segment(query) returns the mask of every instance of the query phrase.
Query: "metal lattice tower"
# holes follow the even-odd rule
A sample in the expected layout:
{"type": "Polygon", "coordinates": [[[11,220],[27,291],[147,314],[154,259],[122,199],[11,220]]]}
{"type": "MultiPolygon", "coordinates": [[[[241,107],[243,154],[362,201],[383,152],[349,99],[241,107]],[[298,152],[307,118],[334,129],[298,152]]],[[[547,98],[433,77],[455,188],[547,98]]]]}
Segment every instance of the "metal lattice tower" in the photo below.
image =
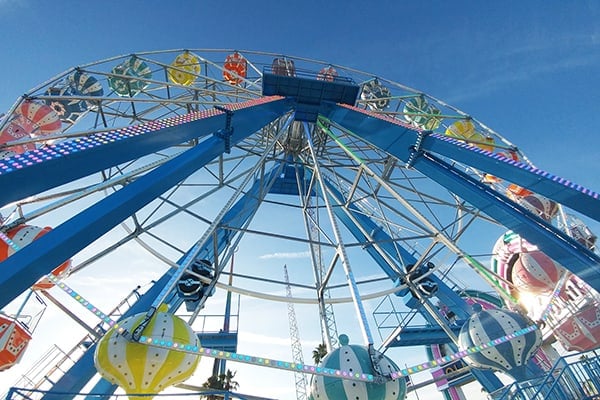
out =
{"type": "Polygon", "coordinates": [[[323,339],[329,352],[338,347],[338,336],[336,323],[332,304],[325,301],[331,297],[328,289],[320,291],[326,274],[326,270],[322,260],[321,248],[319,244],[320,238],[320,232],[318,226],[318,216],[311,204],[312,196],[308,196],[306,202],[304,215],[307,233],[310,243],[311,256],[316,279],[318,292],[323,293],[319,301],[319,308],[321,320],[321,327],[323,339]]]}
{"type": "MultiPolygon", "coordinates": [[[[288,316],[293,360],[293,362],[297,364],[304,364],[302,349],[299,337],[299,332],[295,312],[294,306],[292,302],[288,302],[288,316]]],[[[295,385],[297,400],[307,400],[308,396],[307,389],[308,385],[308,381],[304,373],[295,371],[294,373],[295,379],[295,385]]],[[[289,277],[286,264],[284,266],[284,276],[286,284],[286,293],[288,298],[292,298],[291,287],[289,283],[289,277]]]]}

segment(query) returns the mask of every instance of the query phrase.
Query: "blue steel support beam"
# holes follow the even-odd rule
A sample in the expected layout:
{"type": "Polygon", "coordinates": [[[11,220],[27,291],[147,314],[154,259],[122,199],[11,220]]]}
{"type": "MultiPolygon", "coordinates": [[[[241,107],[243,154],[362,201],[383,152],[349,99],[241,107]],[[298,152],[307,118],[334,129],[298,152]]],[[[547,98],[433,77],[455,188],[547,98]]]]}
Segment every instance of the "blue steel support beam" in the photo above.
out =
{"type": "MultiPolygon", "coordinates": [[[[338,206],[334,208],[334,213],[359,242],[367,242],[371,240],[362,232],[367,232],[383,251],[397,263],[396,268],[409,265],[414,265],[418,261],[413,254],[397,243],[378,225],[351,203],[346,207],[346,200],[337,189],[327,181],[327,191],[338,206]]],[[[455,313],[459,319],[466,319],[470,316],[472,309],[461,297],[452,290],[441,280],[433,274],[428,277],[438,284],[439,290],[437,297],[455,313]]],[[[400,283],[401,276],[385,260],[374,246],[370,244],[364,248],[392,281],[400,283]]]]}
{"type": "Polygon", "coordinates": [[[328,110],[327,117],[368,142],[408,163],[413,159],[415,146],[421,151],[434,153],[444,156],[507,180],[545,196],[600,222],[600,195],[577,184],[544,171],[515,161],[440,134],[420,131],[416,128],[395,119],[384,117],[372,112],[347,105],[334,105],[328,110]]]}
{"type": "Polygon", "coordinates": [[[37,281],[41,277],[51,272],[54,267],[64,262],[151,201],[213,159],[225,149],[222,140],[212,137],[200,145],[190,149],[176,158],[142,176],[120,190],[110,195],[71,218],[5,260],[0,265],[0,308],[2,308],[37,281]]]}
{"type": "MultiPolygon", "coordinates": [[[[520,175],[537,176],[537,174],[527,169],[514,167],[514,162],[504,161],[491,155],[447,138],[440,139],[432,135],[419,136],[419,132],[397,120],[386,119],[364,110],[339,105],[334,107],[328,116],[331,120],[349,130],[356,135],[403,161],[410,162],[413,167],[480,209],[494,219],[536,245],[545,253],[590,284],[595,290],[600,290],[600,258],[548,223],[536,217],[503,195],[430,154],[426,150],[452,155],[450,149],[454,147],[453,152],[473,155],[471,161],[487,157],[520,175]],[[414,148],[419,138],[421,145],[417,152],[414,148]]],[[[546,178],[546,184],[564,193],[568,193],[580,212],[593,217],[600,212],[600,204],[595,193],[577,191],[576,185],[559,183],[546,178]]],[[[527,182],[510,178],[519,184],[527,182]]],[[[490,169],[490,173],[496,174],[498,170],[490,169]]]]}
{"type": "MultiPolygon", "coordinates": [[[[413,264],[417,262],[416,258],[400,245],[394,245],[392,239],[376,224],[367,216],[362,213],[351,203],[345,208],[346,201],[338,190],[326,181],[326,194],[320,192],[321,196],[328,195],[333,201],[333,210],[336,216],[359,242],[369,240],[363,232],[374,232],[374,238],[386,253],[401,265],[413,264]]],[[[456,293],[435,275],[431,273],[428,277],[438,284],[437,298],[457,315],[459,319],[467,319],[470,315],[471,307],[456,293]]],[[[490,392],[503,386],[500,380],[490,371],[472,369],[471,372],[485,389],[490,392]]],[[[366,250],[392,281],[398,281],[398,275],[373,246],[367,246],[366,250]]],[[[425,319],[434,327],[438,326],[436,320],[420,305],[417,309],[425,319]]],[[[453,343],[449,343],[450,347],[457,351],[457,346],[453,343]]]]}
{"type": "MultiPolygon", "coordinates": [[[[451,345],[452,341],[444,330],[438,326],[422,326],[412,327],[408,326],[403,328],[399,336],[386,347],[397,347],[422,346],[446,344],[451,345]]],[[[457,337],[461,328],[460,326],[452,326],[451,329],[457,337]]]]}
{"type": "MultiPolygon", "coordinates": [[[[0,187],[12,189],[0,191],[0,207],[10,203],[75,180],[110,167],[156,152],[160,150],[219,132],[228,140],[228,132],[226,128],[227,117],[226,112],[215,109],[145,123],[59,143],[40,149],[0,160],[0,187]]],[[[246,132],[254,132],[279,116],[291,110],[291,101],[274,96],[226,106],[228,110],[233,111],[231,122],[236,129],[246,132]]]]}
{"type": "MultiPolygon", "coordinates": [[[[215,242],[219,253],[223,252],[226,248],[240,232],[236,230],[229,230],[243,227],[246,222],[252,218],[260,205],[264,196],[280,172],[280,166],[276,165],[270,172],[266,173],[263,180],[257,179],[252,186],[231,208],[222,218],[222,228],[218,228],[215,235],[211,237],[200,251],[198,257],[214,261],[215,242]]],[[[96,372],[93,359],[96,343],[86,351],[86,353],[53,385],[53,392],[76,393],[81,391],[94,376],[96,372]]],[[[124,319],[136,314],[146,312],[160,294],[171,279],[175,269],[171,268],[128,310],[124,313],[120,320],[124,319]]],[[[116,386],[105,380],[101,379],[90,392],[94,393],[109,394],[114,392],[116,386]]],[[[174,289],[168,302],[171,309],[177,309],[184,302],[174,289]]],[[[178,262],[181,262],[187,255],[183,255],[178,262]]]]}
{"type": "MultiPolygon", "coordinates": [[[[138,210],[224,152],[226,147],[223,139],[212,136],[174,159],[153,170],[58,226],[50,232],[8,258],[0,264],[0,309],[4,307],[44,275],[50,273],[54,268],[70,258],[138,210]]],[[[258,112],[254,119],[248,116],[236,124],[236,129],[231,138],[231,143],[236,143],[265,125],[280,115],[272,110],[266,114],[258,112]]],[[[46,175],[38,175],[44,171],[37,170],[37,180],[43,181],[46,175]]]]}
{"type": "Polygon", "coordinates": [[[538,246],[540,250],[582,279],[596,290],[600,292],[600,257],[553,226],[538,218],[532,218],[527,211],[512,202],[507,202],[505,197],[433,155],[424,153],[415,160],[414,168],[435,180],[462,198],[467,200],[476,207],[538,246]]]}

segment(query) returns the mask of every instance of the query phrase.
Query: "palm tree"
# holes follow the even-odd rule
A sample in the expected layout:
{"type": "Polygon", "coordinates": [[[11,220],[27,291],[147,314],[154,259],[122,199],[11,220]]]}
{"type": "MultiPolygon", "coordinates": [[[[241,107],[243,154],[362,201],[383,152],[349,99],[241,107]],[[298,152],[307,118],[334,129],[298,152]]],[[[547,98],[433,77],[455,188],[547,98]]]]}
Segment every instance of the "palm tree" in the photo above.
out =
{"type": "Polygon", "coordinates": [[[328,353],[326,345],[323,343],[321,343],[313,350],[312,355],[313,360],[316,365],[320,363],[327,354],[328,353]]]}
{"type": "MultiPolygon", "coordinates": [[[[229,391],[235,390],[239,387],[239,383],[233,380],[237,372],[227,369],[226,374],[214,375],[210,376],[205,383],[203,383],[202,387],[208,389],[220,390],[229,391]]],[[[210,400],[214,400],[219,399],[224,397],[222,395],[205,395],[204,398],[210,400]]]]}
{"type": "Polygon", "coordinates": [[[219,375],[219,379],[222,381],[223,385],[223,389],[228,391],[232,391],[236,390],[239,386],[238,382],[233,380],[236,374],[236,371],[232,372],[231,370],[227,369],[226,373],[224,374],[219,375]]]}
{"type": "MultiPolygon", "coordinates": [[[[205,383],[203,383],[202,387],[208,389],[223,390],[222,383],[217,375],[213,375],[209,377],[205,383]]],[[[207,400],[214,400],[218,399],[216,395],[207,395],[203,397],[207,400]]]]}

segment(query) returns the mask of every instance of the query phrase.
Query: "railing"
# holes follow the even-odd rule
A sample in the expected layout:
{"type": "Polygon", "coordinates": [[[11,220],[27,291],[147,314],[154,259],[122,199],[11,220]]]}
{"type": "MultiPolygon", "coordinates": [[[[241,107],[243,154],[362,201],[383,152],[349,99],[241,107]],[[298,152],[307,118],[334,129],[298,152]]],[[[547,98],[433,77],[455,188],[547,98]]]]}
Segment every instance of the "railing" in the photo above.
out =
{"type": "Polygon", "coordinates": [[[594,352],[580,353],[561,358],[557,361],[551,370],[544,376],[522,382],[516,382],[490,394],[488,398],[494,400],[600,400],[600,356],[594,352]]]}
{"type": "Polygon", "coordinates": [[[327,71],[321,72],[310,70],[296,68],[292,65],[286,64],[288,65],[280,64],[282,65],[266,66],[263,67],[263,74],[271,74],[275,75],[293,77],[313,79],[344,84],[356,84],[352,78],[329,73],[327,71]]]}

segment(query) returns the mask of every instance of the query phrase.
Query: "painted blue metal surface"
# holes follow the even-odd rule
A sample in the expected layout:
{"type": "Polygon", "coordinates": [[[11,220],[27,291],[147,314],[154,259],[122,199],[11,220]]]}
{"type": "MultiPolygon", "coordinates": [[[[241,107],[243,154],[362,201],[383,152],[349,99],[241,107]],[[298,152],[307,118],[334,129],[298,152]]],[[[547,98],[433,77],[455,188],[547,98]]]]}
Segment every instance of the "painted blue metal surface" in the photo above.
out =
{"type": "Polygon", "coordinates": [[[200,146],[196,146],[110,195],[68,220],[1,263],[0,268],[0,308],[5,306],[44,275],[49,273],[58,265],[64,262],[118,224],[186,177],[216,157],[224,148],[222,140],[215,138],[209,138],[200,146]]]}
{"type": "MultiPolygon", "coordinates": [[[[539,218],[534,216],[505,196],[493,190],[454,167],[426,152],[430,150],[450,156],[462,153],[463,163],[469,160],[473,162],[486,157],[503,166],[489,171],[495,175],[498,169],[504,169],[501,176],[507,174],[506,170],[511,168],[518,172],[517,176],[539,176],[529,170],[517,167],[506,161],[501,160],[467,146],[460,146],[448,139],[442,140],[432,135],[420,136],[420,133],[396,120],[384,119],[370,112],[347,106],[334,106],[328,116],[333,121],[349,130],[354,134],[375,145],[405,162],[411,162],[413,167],[467,201],[508,228],[535,244],[544,252],[588,283],[597,290],[600,290],[600,258],[551,225],[539,218]],[[414,146],[419,141],[421,151],[416,152],[414,146]]],[[[546,178],[545,185],[553,187],[557,192],[568,193],[571,198],[579,199],[574,204],[579,206],[584,205],[581,211],[591,216],[600,212],[600,203],[595,195],[578,191],[573,187],[546,178]]],[[[519,184],[528,182],[512,177],[511,180],[519,184]]]]}
{"type": "Polygon", "coordinates": [[[515,382],[490,394],[488,399],[499,400],[559,400],[572,399],[591,400],[598,399],[600,391],[600,358],[596,352],[576,353],[559,359],[548,373],[530,380],[522,382],[515,382]]]}
{"type": "MultiPolygon", "coordinates": [[[[293,195],[298,196],[301,189],[303,191],[302,195],[305,196],[311,181],[304,178],[305,170],[301,168],[296,169],[293,165],[287,164],[283,169],[282,174],[277,179],[270,189],[270,193],[275,194],[293,195]],[[298,183],[298,178],[300,179],[300,189],[298,183]],[[298,173],[298,177],[295,174],[298,173]]],[[[314,195],[314,191],[313,193],[310,195],[314,195]]]]}
{"type": "MultiPolygon", "coordinates": [[[[398,336],[390,343],[388,347],[422,346],[433,345],[448,344],[452,343],[452,341],[444,330],[438,326],[424,326],[414,327],[408,326],[403,328],[398,336]]],[[[453,326],[449,328],[457,335],[460,331],[460,326],[453,326]]]]}
{"type": "Polygon", "coordinates": [[[568,180],[554,175],[549,172],[509,159],[495,153],[472,146],[450,137],[434,133],[425,138],[423,148],[427,150],[450,158],[457,161],[485,171],[493,175],[515,183],[532,191],[540,194],[596,220],[600,222],[600,194],[568,180]]]}
{"type": "MultiPolygon", "coordinates": [[[[351,203],[345,208],[346,201],[338,190],[332,185],[325,181],[327,194],[335,205],[332,211],[358,241],[367,242],[367,237],[364,232],[369,232],[389,256],[401,265],[414,264],[417,260],[411,253],[398,244],[394,244],[391,237],[386,233],[367,216],[362,213],[351,203]]],[[[470,315],[471,307],[456,293],[441,280],[432,274],[429,278],[436,282],[439,288],[436,296],[442,304],[447,305],[456,315],[460,319],[466,319],[470,315]]],[[[503,383],[490,371],[472,369],[471,372],[485,389],[491,392],[501,387],[503,383]]],[[[368,246],[364,249],[370,254],[380,268],[389,276],[392,281],[398,281],[400,275],[385,260],[373,246],[368,246]]],[[[437,321],[420,305],[417,309],[432,327],[437,327],[437,321]]],[[[450,348],[457,352],[458,349],[454,343],[449,343],[450,348]]],[[[412,298],[412,294],[408,293],[406,297],[412,298]]],[[[323,197],[323,193],[318,193],[323,197]]]]}
{"type": "MultiPolygon", "coordinates": [[[[215,109],[141,124],[60,143],[5,159],[0,159],[0,187],[11,189],[0,191],[0,206],[10,203],[89,175],[112,166],[173,146],[213,134],[218,134],[226,128],[227,117],[226,113],[215,109]]],[[[234,143],[241,138],[237,132],[251,133],[263,127],[269,122],[291,110],[291,102],[279,97],[271,97],[228,106],[234,113],[230,121],[236,129],[230,140],[234,143]]]]}
{"type": "Polygon", "coordinates": [[[435,180],[450,190],[469,202],[507,227],[538,246],[538,248],[566,268],[577,275],[596,290],[600,290],[600,257],[540,218],[532,217],[530,213],[480,182],[474,180],[461,171],[429,154],[424,154],[415,161],[414,168],[435,180]]]}
{"type": "Polygon", "coordinates": [[[413,127],[396,120],[348,105],[332,105],[323,113],[329,118],[366,141],[395,156],[407,163],[415,157],[413,153],[417,142],[420,151],[436,153],[515,183],[545,196],[600,222],[600,194],[542,170],[525,165],[473,146],[469,146],[458,140],[438,134],[422,132],[413,127]]]}
{"type": "Polygon", "coordinates": [[[199,332],[198,337],[203,347],[218,350],[230,352],[237,352],[238,332],[199,332]]]}
{"type": "MultiPolygon", "coordinates": [[[[142,176],[120,190],[110,195],[58,226],[50,232],[7,259],[0,264],[0,309],[5,306],[44,275],[65,261],[141,208],[215,158],[225,150],[224,140],[213,136],[172,160],[142,176]]],[[[236,124],[236,129],[231,140],[235,143],[271,121],[259,111],[255,119],[247,116],[236,124]]],[[[34,168],[37,177],[36,181],[44,181],[45,177],[43,167],[46,163],[41,163],[34,168]]],[[[74,170],[83,161],[78,159],[71,166],[74,170]]],[[[277,113],[270,111],[267,116],[273,118],[278,117],[277,113]]],[[[118,146],[128,148],[129,144],[123,140],[118,146]]]]}
{"type": "Polygon", "coordinates": [[[262,81],[262,94],[268,96],[275,95],[279,95],[294,99],[295,103],[295,119],[299,121],[315,122],[319,113],[323,110],[325,102],[341,103],[355,105],[358,95],[361,88],[350,79],[338,76],[332,77],[330,81],[326,80],[319,80],[315,79],[318,74],[308,72],[304,74],[298,71],[295,72],[296,76],[280,75],[273,73],[271,69],[266,69],[263,74],[262,81]]]}
{"type": "MultiPolygon", "coordinates": [[[[223,227],[216,230],[215,235],[211,236],[205,245],[200,251],[198,258],[214,261],[214,248],[221,254],[239,232],[236,228],[240,228],[254,215],[260,204],[262,198],[281,171],[281,165],[276,165],[273,169],[265,175],[263,180],[256,180],[253,185],[234,205],[223,217],[222,222],[223,227]]],[[[87,350],[81,359],[76,362],[54,386],[53,391],[75,393],[82,390],[93,377],[96,372],[93,360],[95,344],[87,350]]],[[[176,269],[170,269],[128,310],[124,314],[121,319],[147,311],[171,279],[176,269]]],[[[208,334],[209,343],[219,348],[229,348],[237,343],[237,339],[232,337],[238,333],[229,333],[229,335],[208,334]]],[[[92,392],[106,394],[114,393],[116,386],[102,378],[94,387],[92,392]]],[[[167,300],[170,308],[175,309],[182,305],[183,300],[174,289],[167,300]]],[[[208,343],[203,342],[200,336],[202,346],[210,347],[208,343]]],[[[183,255],[179,261],[180,263],[187,255],[183,255]]]]}

